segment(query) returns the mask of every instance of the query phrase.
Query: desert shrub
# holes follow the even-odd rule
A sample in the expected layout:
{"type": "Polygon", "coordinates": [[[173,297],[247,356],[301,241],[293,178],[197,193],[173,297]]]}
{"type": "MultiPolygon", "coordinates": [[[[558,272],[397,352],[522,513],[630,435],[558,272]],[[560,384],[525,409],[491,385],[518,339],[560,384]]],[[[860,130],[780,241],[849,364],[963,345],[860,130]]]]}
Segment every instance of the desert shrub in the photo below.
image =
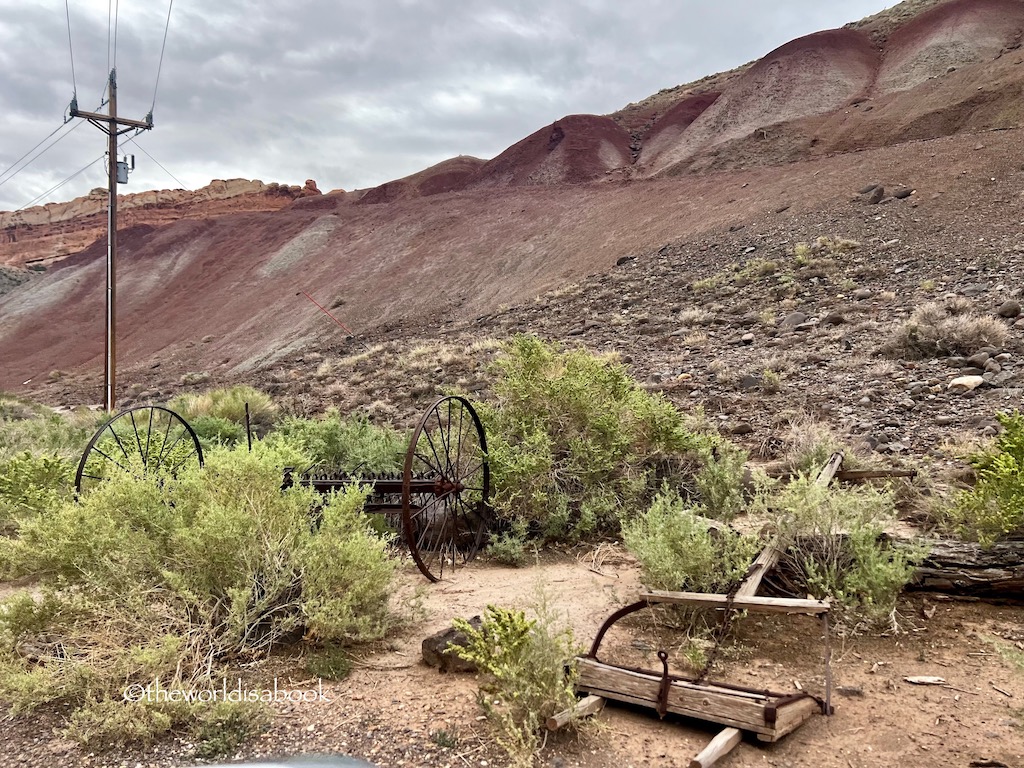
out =
{"type": "Polygon", "coordinates": [[[894,621],[895,605],[900,593],[911,577],[920,552],[891,544],[884,535],[885,527],[895,520],[894,500],[890,491],[864,486],[847,488],[820,485],[807,475],[801,475],[779,489],[764,489],[760,502],[774,518],[780,544],[785,553],[780,562],[782,568],[792,574],[799,589],[819,599],[829,598],[833,604],[832,612],[850,630],[862,623],[875,626],[894,621]]]}
{"type": "Polygon", "coordinates": [[[208,705],[182,702],[105,700],[98,702],[89,702],[72,712],[66,732],[68,736],[88,749],[101,749],[132,744],[147,744],[173,728],[183,729],[194,745],[193,756],[202,759],[229,757],[251,735],[267,722],[266,706],[259,702],[237,701],[220,701],[208,705]]]}
{"type": "MultiPolygon", "coordinates": [[[[198,394],[183,394],[171,400],[168,406],[198,430],[194,422],[203,419],[225,420],[239,426],[244,436],[245,418],[245,407],[248,402],[251,428],[255,435],[265,435],[272,427],[278,415],[278,408],[269,395],[248,386],[240,385],[228,388],[214,389],[198,394]]],[[[218,422],[207,422],[211,427],[218,422]]]]}
{"type": "Polygon", "coordinates": [[[792,420],[786,433],[783,438],[783,467],[788,473],[814,475],[820,471],[832,455],[837,452],[843,453],[844,459],[843,466],[848,469],[859,468],[865,465],[865,459],[840,435],[828,424],[807,416],[802,416],[792,420]]]}
{"type": "Polygon", "coordinates": [[[726,592],[743,577],[762,545],[757,537],[740,534],[726,526],[717,526],[703,514],[703,509],[689,504],[674,490],[663,488],[643,514],[623,524],[623,538],[626,545],[637,558],[641,566],[644,583],[654,589],[719,593],[726,592]]]}
{"type": "Polygon", "coordinates": [[[467,647],[451,646],[452,652],[477,665],[481,678],[478,700],[496,732],[496,741],[508,754],[514,766],[531,766],[541,746],[539,734],[549,717],[575,704],[575,674],[572,661],[578,653],[571,629],[557,626],[557,618],[542,595],[534,619],[528,619],[525,612],[488,605],[480,629],[475,629],[466,620],[456,619],[452,625],[465,634],[468,640],[467,647]]]}
{"type": "Polygon", "coordinates": [[[35,456],[27,451],[5,460],[0,460],[0,535],[14,533],[21,521],[39,514],[68,497],[71,492],[74,466],[70,460],[52,455],[35,456]]]}
{"type": "Polygon", "coordinates": [[[986,346],[1000,348],[1006,343],[1009,334],[1006,324],[997,318],[976,312],[969,301],[959,297],[940,302],[929,302],[917,308],[906,322],[896,328],[890,341],[881,350],[889,356],[916,359],[937,356],[962,354],[969,355],[986,346]]]}
{"type": "Polygon", "coordinates": [[[563,351],[534,337],[520,336],[509,341],[496,363],[498,375],[494,385],[495,401],[479,407],[487,430],[496,515],[508,524],[513,534],[526,533],[543,538],[573,541],[598,535],[618,534],[621,515],[647,502],[665,477],[694,486],[694,475],[720,439],[701,433],[669,402],[640,388],[621,365],[581,349],[563,351]]]}
{"type": "Polygon", "coordinates": [[[247,442],[247,437],[244,425],[221,417],[206,415],[201,415],[192,419],[186,419],[195,432],[204,450],[207,451],[217,445],[230,447],[243,442],[247,442]]]}
{"type": "Polygon", "coordinates": [[[376,425],[362,416],[344,417],[335,409],[331,409],[320,419],[289,417],[282,420],[267,440],[273,444],[281,440],[299,446],[314,462],[355,474],[361,472],[396,472],[402,469],[408,444],[407,436],[396,430],[376,425]]]}
{"type": "MultiPolygon", "coordinates": [[[[387,627],[389,588],[394,566],[387,556],[387,544],[373,534],[361,512],[366,493],[356,487],[323,500],[305,487],[281,491],[282,466],[302,462],[299,452],[283,443],[272,447],[258,442],[253,451],[220,449],[209,454],[205,469],[185,468],[175,477],[154,478],[125,472],[109,478],[76,502],[66,502],[23,524],[18,539],[0,540],[0,556],[18,572],[36,574],[41,580],[41,597],[22,593],[0,604],[0,698],[24,709],[48,701],[64,701],[71,711],[82,711],[77,727],[80,733],[97,733],[91,707],[119,707],[125,686],[157,682],[169,689],[207,689],[226,659],[262,654],[305,631],[306,640],[344,645],[381,636],[387,627]],[[321,525],[311,525],[310,510],[315,501],[323,504],[321,525]]],[[[146,715],[153,727],[172,722],[166,712],[155,710],[146,715]]],[[[199,709],[187,715],[190,722],[204,715],[199,709]]]]}
{"type": "Polygon", "coordinates": [[[996,415],[1004,429],[990,448],[973,454],[969,460],[976,470],[977,481],[973,489],[961,492],[941,517],[942,526],[965,538],[975,540],[987,546],[1006,536],[1024,533],[1024,413],[1016,412],[996,415]]]}
{"type": "Polygon", "coordinates": [[[49,455],[78,460],[89,439],[105,418],[105,414],[82,409],[59,415],[48,408],[13,396],[0,393],[0,461],[27,451],[35,455],[49,455]]]}

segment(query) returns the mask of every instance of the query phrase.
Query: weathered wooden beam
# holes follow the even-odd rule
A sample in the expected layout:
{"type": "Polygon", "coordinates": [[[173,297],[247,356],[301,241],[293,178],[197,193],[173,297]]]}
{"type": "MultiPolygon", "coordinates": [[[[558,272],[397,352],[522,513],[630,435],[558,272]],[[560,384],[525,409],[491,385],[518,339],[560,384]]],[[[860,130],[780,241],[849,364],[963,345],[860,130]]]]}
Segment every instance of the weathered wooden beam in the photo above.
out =
{"type": "MultiPolygon", "coordinates": [[[[673,680],[668,688],[666,706],[668,712],[753,732],[763,741],[775,741],[796,728],[821,708],[818,702],[810,696],[780,700],[764,694],[709,684],[700,684],[682,680],[673,680]],[[769,708],[775,709],[774,723],[770,724],[769,708]]],[[[578,659],[579,676],[577,690],[605,698],[657,709],[662,682],[661,675],[618,667],[584,657],[578,659]]]]}
{"type": "MultiPolygon", "coordinates": [[[[750,610],[755,612],[816,615],[826,613],[831,609],[828,601],[808,599],[784,598],[760,596],[742,596],[733,598],[731,608],[738,610],[750,610]]],[[[730,602],[728,595],[687,592],[677,592],[653,590],[640,593],[640,598],[651,603],[675,604],[725,608],[730,602]]]]}
{"type": "Polygon", "coordinates": [[[889,470],[841,470],[835,473],[835,479],[842,481],[850,481],[854,482],[869,479],[900,478],[914,478],[918,474],[917,470],[901,470],[891,469],[889,470]]]}
{"type": "Polygon", "coordinates": [[[605,699],[595,695],[589,695],[580,700],[572,707],[547,718],[546,726],[550,731],[554,731],[566,725],[572,720],[581,718],[596,714],[604,707],[605,699]]]}
{"type": "Polygon", "coordinates": [[[832,454],[828,461],[819,473],[814,484],[826,486],[830,484],[832,480],[839,471],[843,461],[843,455],[840,451],[832,454]]]}
{"type": "Polygon", "coordinates": [[[689,764],[689,768],[709,768],[735,748],[742,741],[742,732],[736,728],[728,727],[715,736],[712,740],[689,764]]]}

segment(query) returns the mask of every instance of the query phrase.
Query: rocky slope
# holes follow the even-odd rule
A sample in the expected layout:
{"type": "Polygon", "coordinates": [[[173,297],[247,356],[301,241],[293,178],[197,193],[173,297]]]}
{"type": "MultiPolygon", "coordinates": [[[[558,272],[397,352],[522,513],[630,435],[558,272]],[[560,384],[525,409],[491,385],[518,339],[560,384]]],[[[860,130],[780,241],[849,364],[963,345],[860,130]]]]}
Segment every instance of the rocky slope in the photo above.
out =
{"type": "MultiPolygon", "coordinates": [[[[229,211],[230,197],[216,217],[200,204],[174,203],[167,207],[126,206],[119,270],[120,360],[124,385],[140,391],[165,390],[190,373],[200,381],[223,382],[265,377],[283,362],[332,349],[345,333],[302,294],[307,293],[363,338],[437,337],[452,322],[480,321],[479,333],[493,333],[496,310],[610,271],[622,257],[682,248],[677,279],[653,280],[635,301],[658,307],[709,270],[720,273],[745,254],[702,247],[731,229],[749,234],[771,225],[771,241],[744,247],[779,247],[821,235],[900,242],[916,250],[929,276],[954,275],[958,259],[987,259],[994,231],[1013,254],[1016,223],[1008,217],[1018,193],[1024,53],[1017,49],[1024,13],[1022,0],[951,0],[942,4],[911,3],[856,27],[802,38],[743,68],[611,117],[570,116],[534,133],[491,161],[460,157],[374,190],[293,198],[300,190],[274,196],[270,187],[255,194],[284,206],[273,212],[229,211]],[[851,214],[851,195],[873,181],[910,196],[851,214]],[[133,212],[166,215],[175,221],[131,219],[133,212]],[[897,209],[914,211],[910,219],[887,220],[897,209]],[[856,222],[885,221],[887,234],[856,222]]],[[[36,388],[49,398],[94,398],[103,345],[104,248],[101,240],[0,297],[0,388],[36,388]]],[[[81,220],[52,214],[41,226],[70,228],[81,220]]],[[[910,313],[918,295],[897,301],[894,319],[910,313]]],[[[592,289],[611,303],[616,298],[603,287],[592,289]]],[[[887,304],[871,321],[886,323],[887,304]]],[[[7,285],[24,280],[26,273],[10,274],[7,285]]],[[[813,318],[817,308],[795,308],[813,318]]],[[[840,272],[839,283],[859,276],[840,272]]]]}

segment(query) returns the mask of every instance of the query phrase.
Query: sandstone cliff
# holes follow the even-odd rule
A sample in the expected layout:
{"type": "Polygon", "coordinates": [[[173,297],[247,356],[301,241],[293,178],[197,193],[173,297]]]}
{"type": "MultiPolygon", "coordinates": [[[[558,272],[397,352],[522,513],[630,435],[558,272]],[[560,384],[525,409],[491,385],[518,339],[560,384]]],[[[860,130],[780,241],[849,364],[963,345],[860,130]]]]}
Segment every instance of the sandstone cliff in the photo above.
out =
{"type": "MultiPolygon", "coordinates": [[[[258,180],[233,179],[215,181],[197,190],[156,190],[118,196],[119,230],[142,225],[157,226],[183,219],[205,219],[230,213],[275,211],[287,206],[295,199],[321,194],[313,180],[307,180],[304,186],[291,186],[274,183],[266,184],[258,180]]],[[[84,249],[106,234],[107,190],[99,187],[89,194],[66,203],[53,203],[13,212],[0,212],[0,264],[15,266],[30,264],[47,265],[84,249]]]]}

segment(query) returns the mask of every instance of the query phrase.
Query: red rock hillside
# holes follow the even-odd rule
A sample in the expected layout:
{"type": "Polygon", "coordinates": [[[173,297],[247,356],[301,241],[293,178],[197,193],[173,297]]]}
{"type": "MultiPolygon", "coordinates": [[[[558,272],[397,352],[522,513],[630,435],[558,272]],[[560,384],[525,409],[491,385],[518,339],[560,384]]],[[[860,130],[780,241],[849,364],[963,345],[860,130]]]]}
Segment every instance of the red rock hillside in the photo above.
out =
{"type": "MultiPolygon", "coordinates": [[[[611,116],[570,115],[531,134],[488,162],[462,156],[367,192],[320,195],[314,186],[288,188],[251,182],[218,182],[199,192],[154,192],[124,197],[119,278],[120,360],[125,371],[201,371],[216,380],[241,379],[275,360],[337,340],[344,332],[301,295],[306,291],[359,334],[413,327],[437,328],[447,318],[466,322],[610,268],[621,258],[721,231],[756,232],[785,216],[848,209],[857,189],[871,183],[918,192],[908,202],[955,199],[959,209],[1019,168],[1024,82],[1024,0],[909,0],[891,11],[845,29],[817,33],[791,42],[748,67],[658,94],[611,116]]],[[[91,197],[0,217],[7,240],[0,248],[0,265],[64,259],[41,275],[20,274],[0,285],[0,389],[16,389],[55,370],[96,372],[103,349],[103,197],[91,197]]],[[[1017,200],[1020,187],[999,197],[999,206],[1017,200]]],[[[871,210],[871,221],[884,221],[885,207],[871,210]]],[[[980,242],[988,232],[964,235],[980,242]]],[[[1003,218],[1016,222],[1011,205],[1003,218]]]]}
{"type": "MultiPolygon", "coordinates": [[[[0,264],[11,266],[35,264],[48,265],[69,255],[81,251],[98,239],[105,239],[107,219],[107,190],[100,188],[83,197],[64,203],[54,203],[13,212],[0,212],[0,264]]],[[[138,226],[160,226],[177,220],[210,218],[232,212],[261,212],[278,210],[298,198],[320,194],[314,181],[308,179],[303,187],[237,179],[213,181],[199,190],[159,190],[118,196],[119,225],[123,228],[138,226]]]]}

